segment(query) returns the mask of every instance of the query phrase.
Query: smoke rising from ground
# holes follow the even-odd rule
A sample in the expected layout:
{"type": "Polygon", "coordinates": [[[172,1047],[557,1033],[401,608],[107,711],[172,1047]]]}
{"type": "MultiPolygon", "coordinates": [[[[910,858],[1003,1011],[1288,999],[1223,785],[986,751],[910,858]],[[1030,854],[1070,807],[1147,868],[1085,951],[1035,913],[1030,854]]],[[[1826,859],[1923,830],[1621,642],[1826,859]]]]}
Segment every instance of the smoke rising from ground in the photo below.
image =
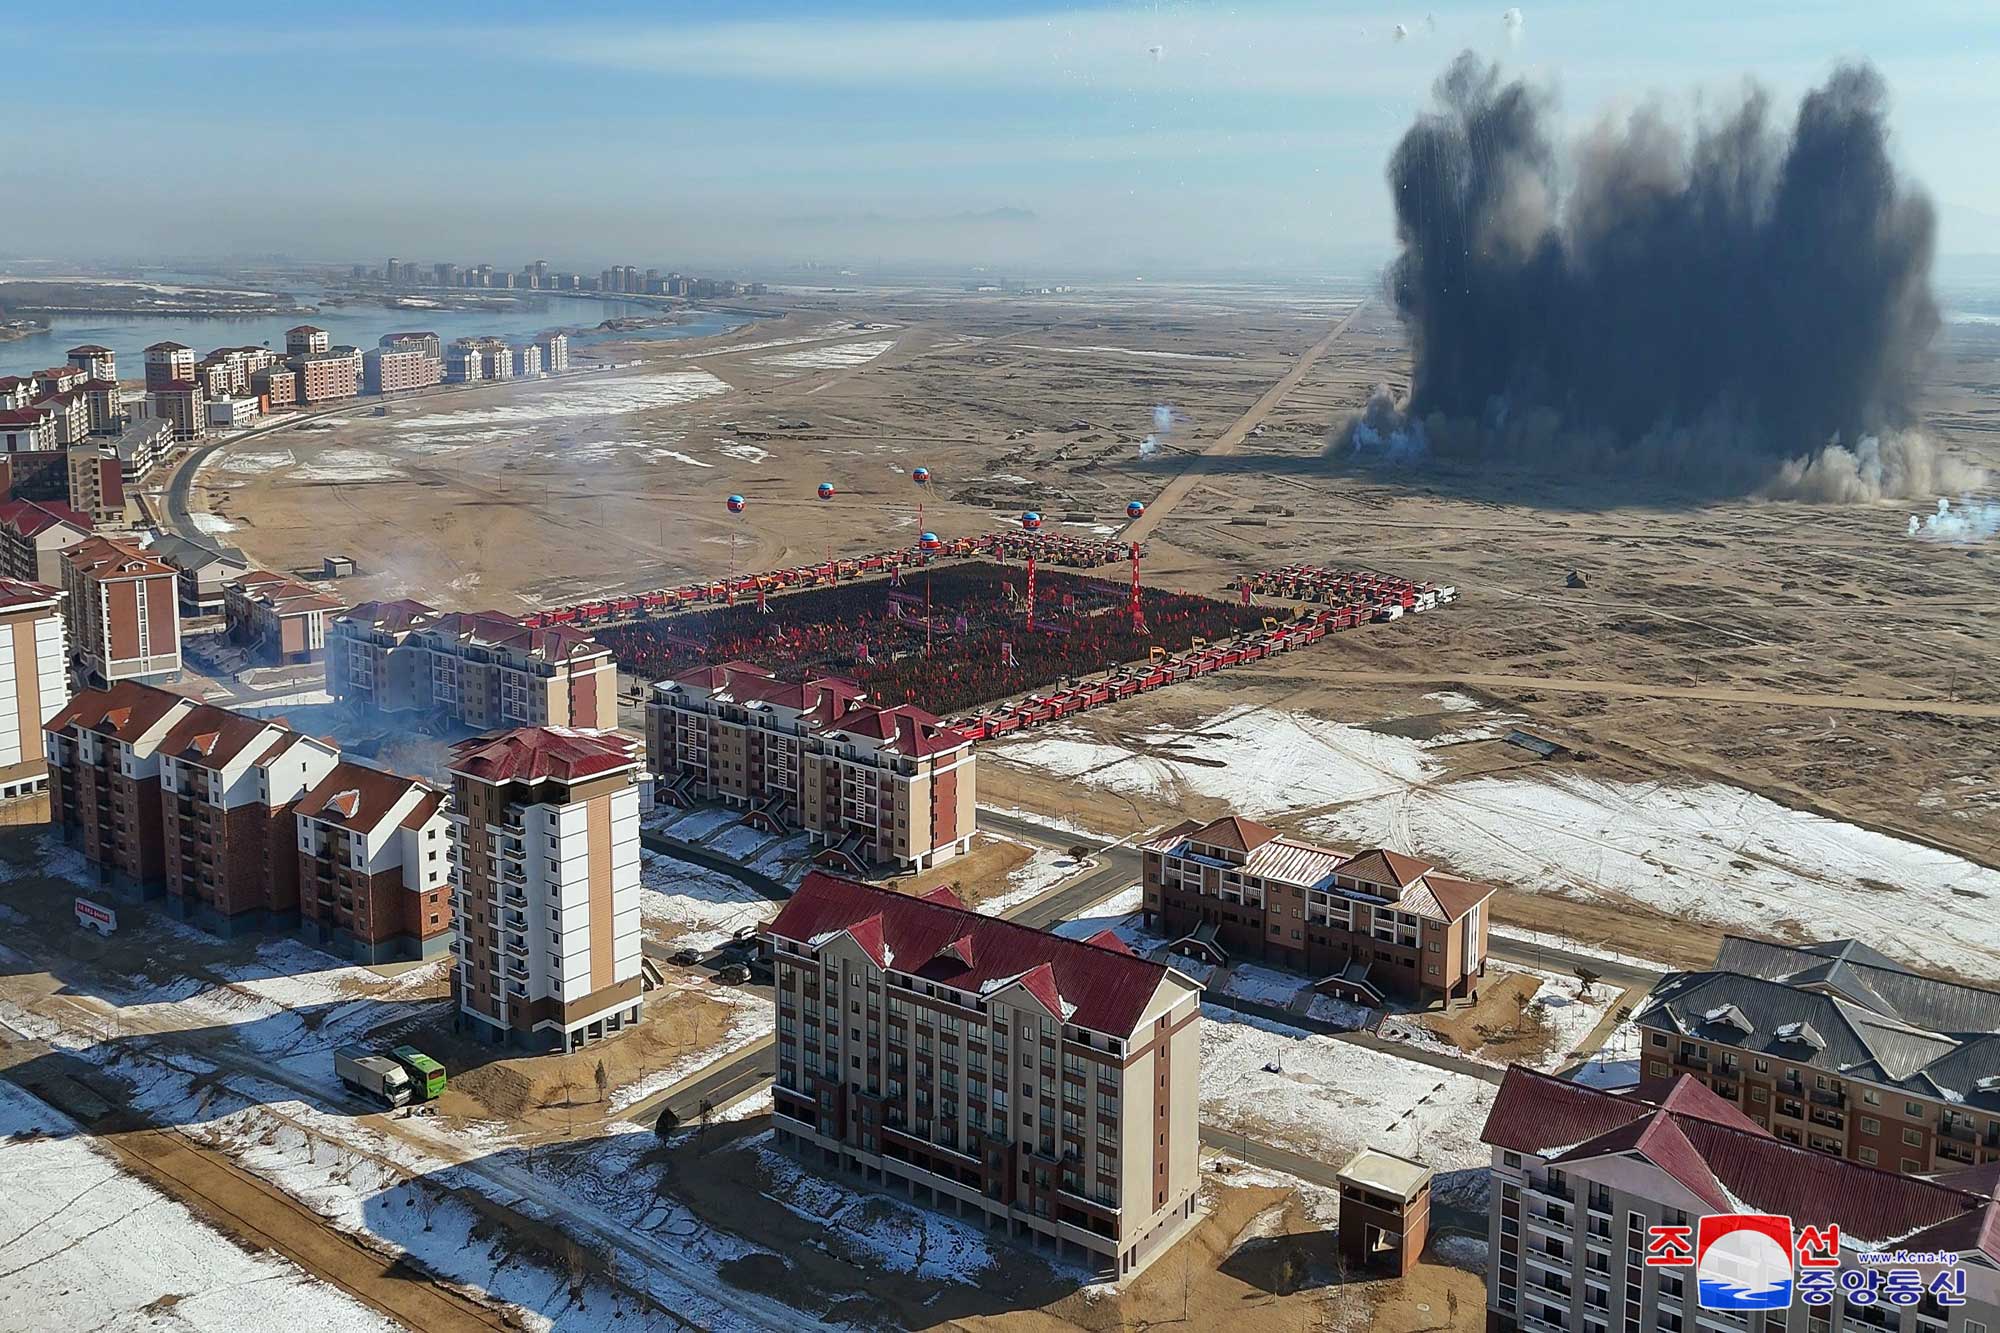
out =
{"type": "Polygon", "coordinates": [[[1803,99],[1790,126],[1774,126],[1768,98],[1753,91],[1731,115],[1684,130],[1654,108],[1599,125],[1561,165],[1548,128],[1548,96],[1466,52],[1436,85],[1437,105],[1406,132],[1388,167],[1402,252],[1388,275],[1388,291],[1410,334],[1414,360],[1410,398],[1400,403],[1381,390],[1335,447],[1405,462],[1436,455],[1592,473],[1644,471],[1709,491],[1777,493],[1832,502],[1935,493],[1976,483],[1967,469],[1942,462],[1914,429],[1914,396],[1939,317],[1928,283],[1936,229],[1929,199],[1898,177],[1887,156],[1884,85],[1870,67],[1843,67],[1803,99]]]}

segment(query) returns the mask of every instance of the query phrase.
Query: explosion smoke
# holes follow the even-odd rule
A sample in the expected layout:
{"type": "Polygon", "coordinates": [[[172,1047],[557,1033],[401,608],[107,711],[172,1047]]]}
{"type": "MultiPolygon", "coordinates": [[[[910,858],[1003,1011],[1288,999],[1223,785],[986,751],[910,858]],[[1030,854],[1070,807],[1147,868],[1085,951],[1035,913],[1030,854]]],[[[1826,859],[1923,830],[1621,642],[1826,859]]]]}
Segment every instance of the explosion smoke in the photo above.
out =
{"type": "Polygon", "coordinates": [[[1826,500],[1937,493],[1974,484],[1967,470],[1939,462],[1911,428],[1918,377],[1940,320],[1928,283],[1936,227],[1929,199],[1898,178],[1887,157],[1883,83],[1870,67],[1843,67],[1803,99],[1788,133],[1771,127],[1766,96],[1752,91],[1734,115],[1685,135],[1653,108],[1601,126],[1579,146],[1568,195],[1560,196],[1545,95],[1465,52],[1436,85],[1437,107],[1406,132],[1388,167],[1402,250],[1388,277],[1389,293],[1410,334],[1415,361],[1409,402],[1376,401],[1344,431],[1341,445],[1406,461],[1428,452],[1573,470],[1646,468],[1710,489],[1772,491],[1826,500]]]}

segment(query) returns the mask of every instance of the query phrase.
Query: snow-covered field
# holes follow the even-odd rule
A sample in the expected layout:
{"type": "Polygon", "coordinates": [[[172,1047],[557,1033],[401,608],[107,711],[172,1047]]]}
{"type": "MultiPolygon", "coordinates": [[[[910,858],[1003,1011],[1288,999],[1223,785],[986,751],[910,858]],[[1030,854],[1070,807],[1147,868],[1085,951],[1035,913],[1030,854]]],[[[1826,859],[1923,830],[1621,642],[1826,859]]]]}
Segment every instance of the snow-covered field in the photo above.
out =
{"type": "Polygon", "coordinates": [[[1204,1122],[1242,1130],[1255,1138],[1333,1163],[1366,1145],[1420,1158],[1441,1173],[1485,1167],[1491,1158],[1478,1139],[1497,1088],[1483,1081],[1325,1037],[1204,1006],[1202,1020],[1202,1113],[1204,1122]]]}
{"type": "Polygon", "coordinates": [[[648,375],[625,375],[558,387],[526,395],[518,401],[486,407],[469,407],[406,417],[396,421],[396,431],[462,431],[481,426],[531,426],[550,421],[613,416],[677,405],[728,392],[729,385],[704,371],[691,369],[648,375]]]}
{"type": "Polygon", "coordinates": [[[1861,937],[1910,960],[1976,975],[2000,972],[2000,913],[1971,905],[2000,903],[2000,872],[1921,845],[1785,807],[1758,795],[1719,783],[1618,783],[1545,767],[1524,776],[1449,777],[1434,750],[1493,731],[1494,718],[1438,699],[1464,726],[1423,742],[1280,710],[1237,708],[1195,728],[1152,727],[1141,738],[1143,754],[1100,742],[1073,724],[989,748],[994,759],[1099,788],[1171,802],[1187,792],[1222,800],[1250,817],[1298,816],[1306,833],[1353,846],[1381,845],[1435,859],[1460,874],[1536,891],[1611,902],[1639,901],[1664,913],[1752,933],[1816,938],[1861,937]]]}
{"type": "Polygon", "coordinates": [[[1027,862],[1009,872],[1007,890],[978,903],[978,910],[987,915],[997,916],[1037,897],[1088,868],[1092,862],[1080,861],[1054,849],[1036,846],[1027,862]]]}
{"type": "Polygon", "coordinates": [[[892,339],[845,343],[765,356],[756,358],[756,364],[786,370],[840,369],[866,364],[890,350],[897,340],[892,339]]]}
{"type": "Polygon", "coordinates": [[[315,455],[313,462],[292,468],[287,477],[289,481],[343,483],[399,480],[405,475],[388,455],[374,451],[355,448],[332,448],[315,455]]]}
{"type": "Polygon", "coordinates": [[[0,1234],[8,1238],[0,1244],[0,1327],[78,1333],[88,1330],[169,1327],[189,1333],[231,1333],[252,1326],[325,1330],[329,1333],[386,1333],[400,1326],[274,1254],[248,1252],[80,1138],[74,1124],[10,1084],[0,1085],[0,1234]]]}
{"type": "Polygon", "coordinates": [[[1593,986],[1589,998],[1579,999],[1580,981],[1572,974],[1540,971],[1508,964],[1502,970],[1536,978],[1542,983],[1523,1011],[1525,1016],[1543,1023],[1552,1033],[1549,1049],[1542,1057],[1532,1063],[1535,1068],[1550,1071],[1565,1067],[1575,1059],[1572,1053],[1596,1028],[1621,993],[1618,988],[1601,982],[1593,986]]]}
{"type": "Polygon", "coordinates": [[[1211,354],[1135,349],[1104,345],[1055,346],[1050,345],[1017,344],[1021,349],[1084,357],[1098,357],[1109,356],[1135,359],[1229,363],[1236,358],[1211,354]]]}

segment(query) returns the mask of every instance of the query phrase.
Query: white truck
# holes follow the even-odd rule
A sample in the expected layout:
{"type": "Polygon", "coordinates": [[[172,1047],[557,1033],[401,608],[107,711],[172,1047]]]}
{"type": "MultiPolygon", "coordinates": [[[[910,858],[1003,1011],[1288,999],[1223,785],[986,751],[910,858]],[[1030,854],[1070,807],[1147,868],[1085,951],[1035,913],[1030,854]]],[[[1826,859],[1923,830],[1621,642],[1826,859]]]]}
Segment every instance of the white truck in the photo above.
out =
{"type": "Polygon", "coordinates": [[[348,1047],[337,1050],[334,1055],[334,1071],[343,1084],[352,1091],[377,1098],[390,1108],[403,1107],[412,1100],[416,1091],[414,1081],[408,1070],[394,1059],[373,1053],[362,1047],[348,1047]]]}

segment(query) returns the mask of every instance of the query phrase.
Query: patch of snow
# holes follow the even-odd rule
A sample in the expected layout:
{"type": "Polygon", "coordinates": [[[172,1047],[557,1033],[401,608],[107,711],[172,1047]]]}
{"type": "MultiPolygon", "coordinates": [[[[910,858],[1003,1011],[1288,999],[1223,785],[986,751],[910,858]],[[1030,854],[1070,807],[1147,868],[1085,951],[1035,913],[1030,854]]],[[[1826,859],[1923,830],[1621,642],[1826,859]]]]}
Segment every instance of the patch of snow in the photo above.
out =
{"type": "Polygon", "coordinates": [[[204,511],[192,511],[190,516],[196,528],[205,534],[219,535],[239,530],[239,525],[220,515],[204,511]]]}
{"type": "Polygon", "coordinates": [[[1281,1008],[1288,1006],[1308,983],[1307,979],[1296,973],[1287,972],[1250,963],[1238,963],[1233,966],[1222,989],[1224,993],[1240,998],[1281,1008]]]}
{"type": "Polygon", "coordinates": [[[713,464],[674,450],[659,449],[655,451],[654,456],[660,459],[680,462],[689,466],[704,468],[713,468],[713,464]]]}
{"type": "Polygon", "coordinates": [[[745,926],[764,924],[776,914],[779,905],[760,896],[739,881],[716,870],[642,849],[640,906],[642,921],[669,923],[681,929],[672,945],[709,951],[728,941],[735,931],[745,926]]]}
{"type": "Polygon", "coordinates": [[[271,449],[248,449],[240,451],[219,451],[204,462],[198,472],[206,472],[212,467],[217,471],[234,476],[267,474],[291,466],[297,461],[290,448],[271,449]]]}
{"type": "Polygon", "coordinates": [[[1490,1259],[1490,1242],[1485,1238],[1459,1234],[1438,1235],[1432,1242],[1430,1248],[1436,1258],[1447,1265],[1476,1273],[1485,1273],[1490,1259]]]}
{"type": "Polygon", "coordinates": [[[296,467],[286,479],[292,482],[317,483],[341,483],[401,480],[405,475],[388,455],[375,451],[353,448],[333,448],[316,453],[311,462],[296,467]]]}
{"type": "Polygon", "coordinates": [[[507,404],[419,414],[395,422],[398,433],[414,430],[463,432],[475,427],[531,425],[561,419],[609,417],[679,405],[728,392],[730,386],[704,371],[691,369],[652,375],[627,375],[534,390],[507,404]]]}
{"type": "Polygon", "coordinates": [[[755,463],[762,462],[770,456],[769,452],[755,445],[738,443],[720,446],[717,452],[740,461],[755,463]]]}
{"type": "Polygon", "coordinates": [[[1033,900],[1091,866],[1090,860],[1079,861],[1053,849],[1036,847],[1027,862],[1008,873],[1008,889],[977,904],[977,910],[985,915],[998,916],[1023,903],[1033,900]]]}
{"type": "Polygon", "coordinates": [[[1230,363],[1238,358],[1211,354],[1133,349],[1115,346],[1095,345],[1061,346],[1026,344],[1014,344],[1022,349],[1077,356],[1115,356],[1125,358],[1230,363]]]}
{"type": "Polygon", "coordinates": [[[1450,691],[1439,691],[1426,694],[1422,696],[1425,700],[1436,703],[1442,712],[1466,712],[1483,710],[1486,706],[1479,701],[1461,693],[1450,691]]]}
{"type": "Polygon", "coordinates": [[[756,364],[784,369],[804,370],[839,369],[862,365],[877,358],[895,346],[896,340],[892,339],[838,344],[756,358],[756,364]]]}

